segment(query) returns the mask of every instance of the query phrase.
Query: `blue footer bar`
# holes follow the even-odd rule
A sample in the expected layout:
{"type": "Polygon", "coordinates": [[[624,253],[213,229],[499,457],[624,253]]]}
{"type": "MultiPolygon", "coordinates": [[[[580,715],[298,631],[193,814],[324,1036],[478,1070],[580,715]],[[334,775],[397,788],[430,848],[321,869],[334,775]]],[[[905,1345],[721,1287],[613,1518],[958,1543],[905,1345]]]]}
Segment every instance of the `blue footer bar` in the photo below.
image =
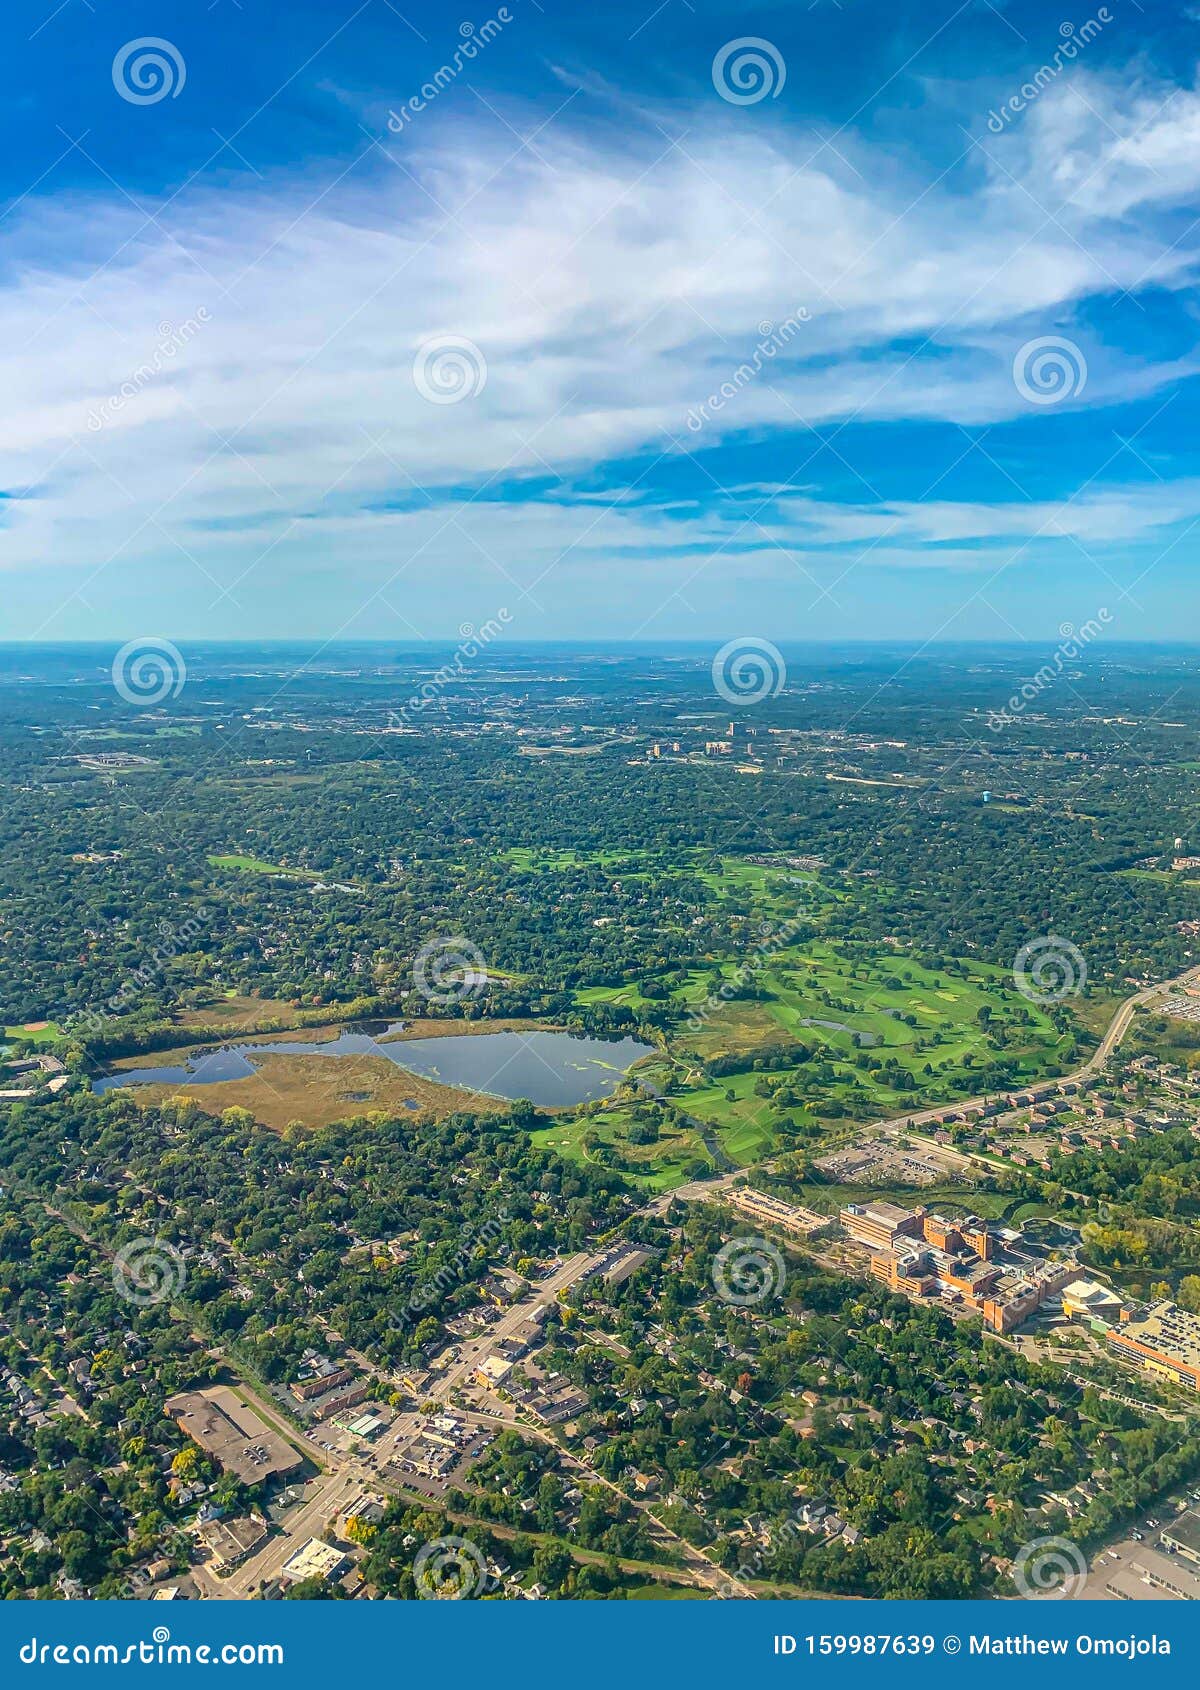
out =
{"type": "Polygon", "coordinates": [[[347,1677],[410,1685],[472,1682],[492,1690],[561,1684],[565,1690],[608,1690],[684,1677],[689,1686],[764,1683],[816,1685],[939,1683],[969,1663],[972,1684],[1063,1685],[1065,1671],[1087,1673],[1090,1682],[1193,1684],[1200,1652],[1200,1609],[1181,1602],[1099,1603],[1049,1600],[1022,1602],[729,1602],[705,1604],[641,1603],[338,1602],[204,1603],[157,1616],[146,1603],[10,1603],[0,1605],[0,1684],[43,1679],[192,1678],[218,1671],[276,1686],[330,1686],[347,1677]]]}

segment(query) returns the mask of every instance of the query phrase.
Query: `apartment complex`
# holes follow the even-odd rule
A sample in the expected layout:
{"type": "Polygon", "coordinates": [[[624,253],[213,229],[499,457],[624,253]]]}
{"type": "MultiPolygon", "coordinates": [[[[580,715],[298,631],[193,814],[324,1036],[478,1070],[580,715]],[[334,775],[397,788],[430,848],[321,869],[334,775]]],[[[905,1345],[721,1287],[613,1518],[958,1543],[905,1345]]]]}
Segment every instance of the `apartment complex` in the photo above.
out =
{"type": "Polygon", "coordinates": [[[1110,1347],[1125,1359],[1132,1360],[1149,1373],[1200,1391],[1200,1318],[1181,1309],[1171,1301],[1162,1301],[1139,1318],[1125,1317],[1105,1334],[1110,1347]]]}

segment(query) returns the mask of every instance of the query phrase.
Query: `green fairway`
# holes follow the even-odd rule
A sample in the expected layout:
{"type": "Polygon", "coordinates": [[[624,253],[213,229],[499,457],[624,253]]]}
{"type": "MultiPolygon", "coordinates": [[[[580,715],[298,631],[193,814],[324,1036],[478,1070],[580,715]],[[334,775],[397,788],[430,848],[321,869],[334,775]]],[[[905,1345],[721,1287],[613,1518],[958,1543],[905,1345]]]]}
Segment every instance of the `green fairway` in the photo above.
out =
{"type": "MultiPolygon", "coordinates": [[[[777,861],[752,863],[692,848],[664,862],[664,853],[556,850],[526,846],[506,850],[503,858],[522,875],[576,870],[627,883],[649,869],[705,887],[725,939],[710,959],[652,983],[649,976],[575,990],[580,1008],[612,1007],[638,1014],[669,1006],[678,1018],[666,1032],[680,1107],[716,1130],[723,1154],[738,1165],[751,1165],[789,1141],[816,1142],[855,1123],[897,1116],[923,1102],[951,1101],[993,1085],[1021,1085],[1066,1068],[1078,1052],[1041,1007],[1019,995],[1009,969],[951,957],[933,968],[897,946],[852,947],[825,934],[846,905],[877,902],[886,892],[882,882],[829,884],[816,873],[777,861]]],[[[608,1147],[622,1163],[627,1152],[615,1142],[608,1147]]],[[[574,1141],[564,1153],[582,1154],[574,1141]]]]}
{"type": "Polygon", "coordinates": [[[712,1170],[702,1140],[694,1130],[668,1122],[662,1125],[658,1142],[641,1146],[630,1141],[629,1130],[635,1116],[631,1105],[621,1105],[590,1115],[583,1115],[554,1122],[529,1134],[534,1145],[575,1162],[615,1168],[632,1183],[649,1193],[671,1190],[712,1170]]]}

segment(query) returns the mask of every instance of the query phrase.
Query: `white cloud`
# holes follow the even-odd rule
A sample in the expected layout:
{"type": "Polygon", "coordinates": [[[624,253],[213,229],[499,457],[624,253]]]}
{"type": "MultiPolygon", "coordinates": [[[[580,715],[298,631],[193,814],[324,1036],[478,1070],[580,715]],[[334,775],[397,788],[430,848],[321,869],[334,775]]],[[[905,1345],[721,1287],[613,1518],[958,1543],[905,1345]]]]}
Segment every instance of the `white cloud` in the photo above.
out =
{"type": "MultiPolygon", "coordinates": [[[[262,571],[278,582],[331,546],[369,590],[393,572],[449,568],[466,545],[531,580],[571,546],[564,568],[617,553],[698,555],[730,534],[723,515],[668,519],[635,502],[597,512],[593,492],[572,503],[568,488],[592,467],[627,454],[697,448],[686,415],[751,355],[764,330],[804,306],[812,316],[779,354],[704,426],[701,448],[735,432],[864,417],[996,421],[1024,410],[1011,378],[1012,352],[1041,325],[1056,328],[1079,302],[1117,286],[1189,286],[1195,241],[1113,223],[1115,210],[1178,196],[1197,178],[1196,96],[1185,91],[1156,118],[1146,90],[1092,114],[1055,88],[995,150],[1014,163],[985,169],[976,192],[917,178],[883,187],[864,143],[839,138],[846,166],[812,134],[749,126],[710,110],[696,135],[650,153],[550,128],[503,170],[495,145],[429,124],[400,168],[372,153],[332,193],[308,179],[189,190],[150,223],[117,197],[28,202],[11,218],[9,270],[0,285],[0,378],[9,400],[0,432],[4,485],[28,492],[6,505],[0,563],[14,569],[120,572],[158,559],[192,589],[262,571]],[[411,379],[415,350],[433,334],[466,335],[487,359],[487,387],[463,404],[429,405],[411,379]],[[464,505],[464,494],[488,480],[564,476],[563,502],[464,505]],[[1041,169],[1077,192],[1057,225],[1012,178],[1032,181],[1041,169]],[[1078,173],[1107,125],[1126,135],[1085,192],[1078,173]],[[162,357],[163,324],[177,332],[203,309],[209,316],[174,355],[162,357]]],[[[887,557],[914,562],[925,543],[1015,541],[1040,528],[1098,542],[1117,540],[1191,511],[1195,490],[1088,496],[1067,509],[921,504],[917,485],[910,502],[846,506],[778,501],[759,531],[764,566],[777,545],[892,541],[887,557]]],[[[1154,365],[1106,348],[1090,361],[1087,403],[1145,394],[1191,366],[1154,365]]]]}

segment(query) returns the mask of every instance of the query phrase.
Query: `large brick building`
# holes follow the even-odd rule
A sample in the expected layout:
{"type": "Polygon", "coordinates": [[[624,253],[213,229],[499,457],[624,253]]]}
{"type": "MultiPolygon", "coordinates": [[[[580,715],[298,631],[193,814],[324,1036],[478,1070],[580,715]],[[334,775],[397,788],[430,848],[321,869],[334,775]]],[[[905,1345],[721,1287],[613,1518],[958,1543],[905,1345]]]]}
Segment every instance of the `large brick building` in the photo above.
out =
{"type": "Polygon", "coordinates": [[[839,1217],[849,1235],[872,1251],[871,1273],[894,1291],[916,1298],[939,1296],[948,1302],[965,1303],[995,1330],[1006,1334],[1024,1321],[1050,1296],[1080,1274],[1070,1263],[1044,1263],[1032,1269],[1011,1270],[995,1259],[995,1242],[984,1221],[972,1215],[956,1222],[921,1209],[910,1212],[890,1203],[845,1206],[839,1217]]]}

